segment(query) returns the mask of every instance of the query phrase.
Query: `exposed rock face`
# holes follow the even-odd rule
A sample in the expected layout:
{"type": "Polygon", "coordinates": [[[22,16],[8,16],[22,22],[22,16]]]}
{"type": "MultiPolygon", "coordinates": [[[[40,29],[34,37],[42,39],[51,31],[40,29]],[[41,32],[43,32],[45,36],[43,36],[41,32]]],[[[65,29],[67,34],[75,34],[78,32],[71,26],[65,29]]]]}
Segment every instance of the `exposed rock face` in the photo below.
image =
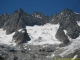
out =
{"type": "Polygon", "coordinates": [[[79,32],[78,28],[79,30],[80,28],[77,24],[77,27],[75,24],[72,26],[67,27],[66,32],[67,30],[67,35],[68,35],[72,38],[74,39],[78,37],[80,32],[79,32]]]}
{"type": "Polygon", "coordinates": [[[77,23],[78,22],[75,22],[80,20],[80,14],[75,14],[72,10],[66,9],[64,9],[60,14],[56,14],[54,15],[50,18],[51,22],[51,23],[55,24],[59,23],[61,28],[62,28],[62,29],[67,31],[67,35],[68,35],[73,39],[77,38],[78,37],[80,32],[80,28],[77,23]]]}
{"type": "Polygon", "coordinates": [[[16,31],[16,32],[13,37],[13,41],[14,39],[16,43],[19,44],[24,43],[28,43],[26,42],[30,40],[30,39],[28,34],[26,30],[27,29],[21,29],[20,31],[16,31]]]}
{"type": "Polygon", "coordinates": [[[27,25],[28,26],[38,25],[42,25],[48,22],[49,17],[44,15],[41,13],[36,13],[36,12],[31,15],[31,14],[26,13],[21,9],[17,10],[13,13],[14,14],[8,15],[8,14],[0,16],[0,18],[1,22],[0,23],[1,23],[0,26],[1,27],[3,27],[6,31],[7,34],[9,34],[15,31],[16,30],[21,29],[19,28],[23,28],[27,25]],[[40,15],[40,19],[39,17],[40,15]],[[36,16],[37,16],[37,17],[36,18],[36,16]]]}
{"type": "Polygon", "coordinates": [[[37,23],[41,25],[43,25],[47,23],[49,23],[49,17],[43,14],[44,13],[37,12],[35,12],[31,15],[36,18],[38,22],[37,23]]]}
{"type": "Polygon", "coordinates": [[[25,27],[24,26],[24,19],[22,22],[21,17],[24,13],[25,14],[23,10],[21,9],[20,9],[16,11],[11,15],[10,16],[6,22],[4,23],[3,28],[6,29],[6,33],[9,34],[13,32],[17,29],[25,27]],[[21,24],[20,26],[18,25],[21,24]]]}
{"type": "Polygon", "coordinates": [[[67,34],[66,36],[62,28],[59,28],[57,31],[56,35],[54,36],[63,43],[66,44],[70,41],[69,40],[67,36],[67,34]]]}
{"type": "Polygon", "coordinates": [[[2,28],[4,24],[7,20],[9,17],[9,15],[8,14],[4,14],[0,16],[0,28],[2,28]]]}

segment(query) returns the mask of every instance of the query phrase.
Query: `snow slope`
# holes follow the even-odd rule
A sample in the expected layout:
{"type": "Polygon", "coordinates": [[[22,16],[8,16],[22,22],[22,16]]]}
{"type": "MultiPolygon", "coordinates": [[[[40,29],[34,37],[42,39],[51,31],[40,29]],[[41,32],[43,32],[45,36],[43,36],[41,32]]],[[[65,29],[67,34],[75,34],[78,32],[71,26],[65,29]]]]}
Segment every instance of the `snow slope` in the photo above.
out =
{"type": "Polygon", "coordinates": [[[17,44],[13,42],[15,41],[12,41],[12,36],[13,38],[14,33],[7,35],[6,36],[6,31],[5,31],[2,29],[0,29],[0,44],[2,44],[13,45],[13,46],[17,44]]]}
{"type": "Polygon", "coordinates": [[[76,50],[80,49],[80,35],[78,38],[74,39],[71,40],[71,44],[60,49],[62,49],[66,50],[59,55],[63,57],[75,52],[76,50]]]}
{"type": "Polygon", "coordinates": [[[58,28],[59,28],[59,24],[55,24],[57,25],[46,23],[48,24],[46,24],[43,26],[38,26],[36,25],[32,27],[33,26],[26,26],[27,31],[31,39],[32,40],[28,42],[29,44],[38,45],[52,44],[60,44],[61,42],[56,39],[55,36],[56,33],[58,28]]]}

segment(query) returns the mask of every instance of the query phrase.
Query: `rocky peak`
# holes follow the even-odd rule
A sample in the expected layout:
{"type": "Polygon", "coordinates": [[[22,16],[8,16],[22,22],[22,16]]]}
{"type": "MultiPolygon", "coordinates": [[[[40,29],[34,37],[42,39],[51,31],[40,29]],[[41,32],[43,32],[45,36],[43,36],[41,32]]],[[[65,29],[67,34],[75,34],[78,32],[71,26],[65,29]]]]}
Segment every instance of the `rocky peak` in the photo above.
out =
{"type": "Polygon", "coordinates": [[[67,8],[63,10],[62,11],[60,14],[67,15],[67,16],[70,15],[74,15],[75,13],[71,10],[67,8]]]}
{"type": "Polygon", "coordinates": [[[24,12],[21,8],[19,9],[14,11],[14,13],[24,13],[24,12]]]}
{"type": "Polygon", "coordinates": [[[35,15],[33,16],[38,15],[43,16],[44,14],[39,12],[35,12],[31,15],[35,15]]]}
{"type": "Polygon", "coordinates": [[[54,14],[54,15],[50,17],[50,19],[52,23],[56,23],[57,24],[58,23],[65,22],[65,20],[70,21],[74,21],[72,22],[77,21],[79,21],[80,20],[79,16],[80,16],[79,14],[77,14],[71,10],[67,8],[63,10],[62,11],[62,12],[58,14],[54,14]]]}
{"type": "Polygon", "coordinates": [[[67,8],[65,9],[59,14],[54,14],[54,15],[50,17],[50,22],[54,24],[58,24],[59,23],[61,28],[64,30],[66,30],[68,35],[73,39],[77,38],[79,35],[80,30],[79,32],[80,28],[77,23],[76,21],[80,21],[80,17],[79,19],[80,15],[75,13],[71,10],[70,10],[67,8]]]}
{"type": "Polygon", "coordinates": [[[66,13],[70,12],[74,12],[73,11],[67,8],[61,11],[64,13],[66,12],[66,13]]]}
{"type": "Polygon", "coordinates": [[[37,18],[43,19],[41,18],[49,17],[40,12],[34,12],[32,15],[37,18]]]}

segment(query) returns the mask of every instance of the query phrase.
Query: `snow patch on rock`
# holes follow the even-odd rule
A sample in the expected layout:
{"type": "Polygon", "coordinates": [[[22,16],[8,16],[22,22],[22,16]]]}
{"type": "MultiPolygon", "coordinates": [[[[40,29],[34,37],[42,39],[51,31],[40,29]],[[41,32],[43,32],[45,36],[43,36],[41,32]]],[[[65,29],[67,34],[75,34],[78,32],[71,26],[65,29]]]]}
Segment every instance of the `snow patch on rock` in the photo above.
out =
{"type": "Polygon", "coordinates": [[[79,26],[80,26],[80,21],[76,21],[79,26]]]}
{"type": "Polygon", "coordinates": [[[24,33],[25,31],[23,29],[19,29],[18,32],[24,33]]]}
{"type": "Polygon", "coordinates": [[[24,29],[19,29],[18,32],[20,32],[24,29]]]}

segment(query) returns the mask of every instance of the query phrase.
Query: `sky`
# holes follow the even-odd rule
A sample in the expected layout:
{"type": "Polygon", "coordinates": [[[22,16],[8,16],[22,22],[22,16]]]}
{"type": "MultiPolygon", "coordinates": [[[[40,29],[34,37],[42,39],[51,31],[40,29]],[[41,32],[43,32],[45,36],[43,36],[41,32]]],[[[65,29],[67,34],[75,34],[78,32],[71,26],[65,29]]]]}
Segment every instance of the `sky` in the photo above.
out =
{"type": "Polygon", "coordinates": [[[44,14],[49,16],[55,14],[56,13],[60,13],[63,9],[68,8],[78,13],[80,13],[80,0],[0,0],[0,14],[8,13],[11,14],[16,10],[19,10],[17,9],[21,8],[26,12],[32,14],[34,12],[40,12],[44,14]]]}

